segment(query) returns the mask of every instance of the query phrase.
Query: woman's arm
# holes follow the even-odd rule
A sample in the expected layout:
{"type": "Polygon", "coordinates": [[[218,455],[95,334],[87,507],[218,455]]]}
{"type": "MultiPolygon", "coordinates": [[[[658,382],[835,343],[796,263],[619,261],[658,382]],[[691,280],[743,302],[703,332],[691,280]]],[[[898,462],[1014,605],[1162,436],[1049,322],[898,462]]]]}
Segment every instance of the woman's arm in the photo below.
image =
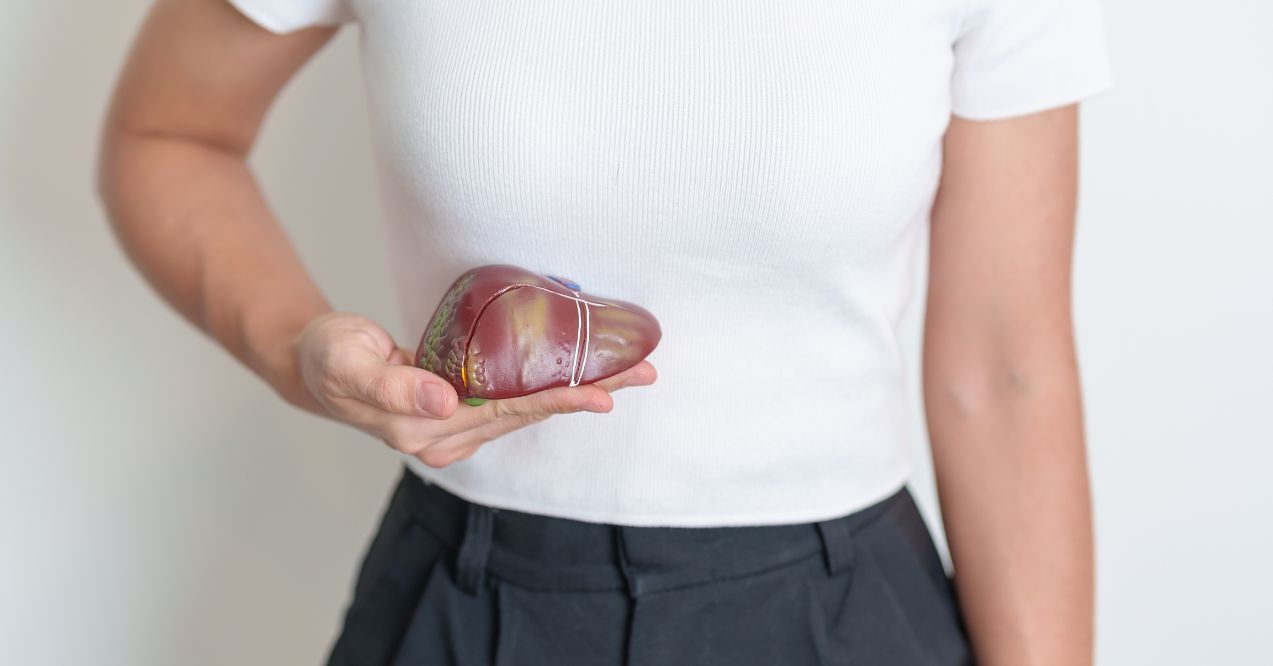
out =
{"type": "Polygon", "coordinates": [[[485,443],[505,433],[555,415],[579,411],[608,412],[613,406],[610,390],[655,382],[655,369],[647,360],[595,384],[557,388],[474,407],[459,403],[455,389],[441,377],[411,365],[412,350],[401,348],[382,327],[354,314],[332,312],[268,208],[245,161],[267,109],[283,85],[336,31],[325,26],[276,35],[250,21],[224,0],[157,0],[134,44],[118,82],[102,132],[97,186],[116,234],[133,263],[166,301],[271,385],[288,403],[350,424],[438,468],[470,456],[485,443]]]}
{"type": "Polygon", "coordinates": [[[1089,664],[1092,659],[1093,609],[1093,545],[1079,381],[1072,327],[1070,290],[1077,175],[1077,108],[1072,106],[1010,119],[978,122],[953,119],[946,135],[943,177],[932,215],[930,274],[923,349],[924,399],[940,501],[960,598],[979,663],[988,665],[1089,664]]]}
{"type": "Polygon", "coordinates": [[[330,309],[272,215],[245,161],[266,111],[283,85],[336,31],[328,27],[278,36],[259,28],[223,0],[157,0],[142,26],[118,81],[102,132],[97,185],[118,239],[135,265],[166,301],[279,391],[290,402],[321,415],[323,410],[301,384],[285,341],[314,317],[330,309]]]}

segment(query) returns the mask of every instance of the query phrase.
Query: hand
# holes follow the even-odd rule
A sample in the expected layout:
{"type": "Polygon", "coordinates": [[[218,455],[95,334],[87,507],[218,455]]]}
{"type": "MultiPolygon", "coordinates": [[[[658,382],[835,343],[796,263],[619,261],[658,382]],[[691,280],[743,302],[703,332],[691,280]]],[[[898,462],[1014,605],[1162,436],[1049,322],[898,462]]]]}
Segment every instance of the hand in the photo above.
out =
{"type": "Polygon", "coordinates": [[[367,318],[347,313],[327,313],[310,320],[294,343],[304,386],[332,417],[377,437],[396,450],[415,456],[431,467],[442,467],[471,456],[484,444],[510,431],[547,419],[550,415],[586,411],[605,413],[613,408],[611,392],[627,386],[652,384],[658,375],[648,360],[594,384],[571,387],[559,387],[516,398],[490,400],[477,407],[460,402],[454,388],[444,378],[412,365],[413,353],[396,345],[390,334],[367,318]]]}

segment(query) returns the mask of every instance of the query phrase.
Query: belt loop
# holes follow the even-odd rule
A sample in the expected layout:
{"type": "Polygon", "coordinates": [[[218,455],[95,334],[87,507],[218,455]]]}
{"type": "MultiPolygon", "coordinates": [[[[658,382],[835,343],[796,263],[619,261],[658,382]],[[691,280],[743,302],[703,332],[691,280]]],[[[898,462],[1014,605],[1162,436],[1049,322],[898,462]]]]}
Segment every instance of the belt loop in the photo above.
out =
{"type": "Polygon", "coordinates": [[[834,575],[851,567],[854,561],[853,541],[848,520],[841,518],[819,521],[815,525],[822,542],[823,548],[824,561],[829,575],[834,575]]]}
{"type": "Polygon", "coordinates": [[[624,535],[624,527],[619,525],[611,525],[618,567],[622,577],[625,589],[629,597],[634,599],[644,591],[641,580],[631,568],[628,560],[624,535]]]}
{"type": "Polygon", "coordinates": [[[457,581],[462,590],[472,595],[480,595],[484,587],[487,564],[491,544],[494,516],[491,508],[470,501],[467,505],[467,520],[462,542],[456,557],[457,581]]]}

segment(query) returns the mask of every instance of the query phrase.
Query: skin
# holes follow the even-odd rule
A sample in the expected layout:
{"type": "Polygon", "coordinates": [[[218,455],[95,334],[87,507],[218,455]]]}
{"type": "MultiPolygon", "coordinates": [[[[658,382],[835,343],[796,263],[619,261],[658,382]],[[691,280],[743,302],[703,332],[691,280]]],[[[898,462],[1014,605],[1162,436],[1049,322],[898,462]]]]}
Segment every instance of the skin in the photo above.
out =
{"type": "Polygon", "coordinates": [[[1093,635],[1093,539],[1082,408],[1071,309],[1071,271],[1077,189],[1078,110],[1074,105],[1011,119],[981,122],[953,119],[945,137],[944,172],[932,216],[929,281],[923,345],[923,394],[940,501],[963,611],[980,664],[1091,664],[1093,635]]]}
{"type": "MultiPolygon", "coordinates": [[[[977,122],[953,118],[946,135],[943,177],[932,215],[931,262],[923,348],[924,401],[941,504],[963,611],[980,664],[1090,664],[1092,645],[1092,537],[1079,386],[1070,312],[1070,274],[1076,193],[1077,113],[1073,106],[1011,119],[977,122]]],[[[266,111],[284,84],[337,30],[321,26],[276,36],[248,20],[223,0],[157,0],[138,35],[116,87],[101,136],[97,187],[122,248],[160,296],[297,407],[349,424],[437,468],[465,458],[498,436],[557,414],[610,411],[614,389],[655,382],[655,368],[646,361],[603,382],[471,406],[461,403],[447,382],[410,364],[411,353],[375,323],[357,314],[333,311],[309,276],[271,212],[245,162],[266,111]]]]}

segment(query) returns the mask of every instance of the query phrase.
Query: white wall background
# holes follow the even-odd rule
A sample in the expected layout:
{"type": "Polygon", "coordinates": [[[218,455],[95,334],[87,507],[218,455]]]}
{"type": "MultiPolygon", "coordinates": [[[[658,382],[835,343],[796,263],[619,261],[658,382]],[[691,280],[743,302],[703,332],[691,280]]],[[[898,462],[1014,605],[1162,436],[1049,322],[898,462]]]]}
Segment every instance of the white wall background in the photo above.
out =
{"type": "MultiPolygon", "coordinates": [[[[0,664],[318,664],[334,633],[357,562],[397,470],[396,460],[382,445],[354,431],[295,412],[154,297],[117,250],[92,191],[92,159],[98,124],[125,48],[146,7],[144,0],[0,3],[0,330],[0,664]]],[[[1075,283],[1099,548],[1098,656],[1100,664],[1273,664],[1267,633],[1273,618],[1273,294],[1273,43],[1266,34],[1273,6],[1259,0],[1210,2],[1106,0],[1117,87],[1084,108],[1085,164],[1075,283]]],[[[346,29],[289,87],[271,115],[254,163],[272,202],[333,304],[397,326],[386,275],[358,68],[356,29],[346,29]]],[[[930,476],[922,473],[914,487],[935,524],[930,476]]],[[[907,334],[913,359],[918,360],[918,312],[913,312],[907,334]]],[[[923,456],[923,432],[916,387],[915,446],[923,456]]]]}

